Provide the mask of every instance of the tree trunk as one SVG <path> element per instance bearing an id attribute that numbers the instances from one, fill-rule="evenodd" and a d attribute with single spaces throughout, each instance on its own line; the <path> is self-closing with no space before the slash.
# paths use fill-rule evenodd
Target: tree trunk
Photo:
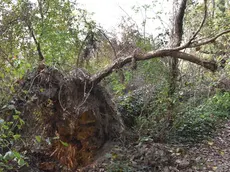
<path id="1" fill-rule="evenodd" d="M 172 22 L 172 27 L 170 35 L 170 48 L 172 48 L 179 47 L 181 44 L 183 32 L 183 20 L 186 7 L 187 0 L 183 0 L 180 2 L 180 6 L 178 0 L 173 0 L 173 11 L 172 18 L 173 24 Z M 177 85 L 177 81 L 179 74 L 179 70 L 178 65 L 179 61 L 178 58 L 174 57 L 172 59 L 171 57 L 169 62 L 170 68 L 169 86 L 168 95 L 170 99 L 170 100 L 168 108 L 168 118 L 169 126 L 172 126 L 173 124 L 173 115 L 174 105 L 173 101 L 172 101 L 176 92 Z"/>

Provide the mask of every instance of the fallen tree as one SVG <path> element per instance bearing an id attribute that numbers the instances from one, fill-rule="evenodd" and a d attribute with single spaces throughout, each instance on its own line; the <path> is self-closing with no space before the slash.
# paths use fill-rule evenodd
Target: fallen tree
<path id="1" fill-rule="evenodd" d="M 68 74 L 63 74 L 56 69 L 46 66 L 42 62 L 37 68 L 26 74 L 20 82 L 18 94 L 15 96 L 13 105 L 17 111 L 21 111 L 20 115 L 25 122 L 25 127 L 14 132 L 19 132 L 27 145 L 20 146 L 29 150 L 34 150 L 28 154 L 43 157 L 41 162 L 37 163 L 40 169 L 48 171 L 58 171 L 57 167 L 54 162 L 57 161 L 71 169 L 75 169 L 86 165 L 92 162 L 94 157 L 99 153 L 102 146 L 110 139 L 116 139 L 120 137 L 125 128 L 114 103 L 113 104 L 112 98 L 100 84 L 103 79 L 111 74 L 115 70 L 119 69 L 131 62 L 141 61 L 156 58 L 163 58 L 168 57 L 181 59 L 201 66 L 213 72 L 217 70 L 218 64 L 214 61 L 200 58 L 194 54 L 190 54 L 182 50 L 205 45 L 213 42 L 221 36 L 230 32 L 230 30 L 226 30 L 218 34 L 212 38 L 208 38 L 202 42 L 195 38 L 204 24 L 206 15 L 196 33 L 185 43 L 181 46 L 153 51 L 146 53 L 140 53 L 136 51 L 131 55 L 123 57 L 119 57 L 110 65 L 101 71 L 91 76 L 83 69 L 78 68 Z M 31 22 L 28 22 L 28 27 L 37 48 L 39 59 L 44 60 L 45 58 L 42 53 L 41 47 L 31 26 Z M 38 135 L 43 144 L 34 144 Z M 175 23 L 182 23 L 183 18 L 177 18 Z M 11 113 L 12 109 L 3 112 L 5 115 Z"/>
<path id="2" fill-rule="evenodd" d="M 52 171 L 59 168 L 54 162 L 56 160 L 71 169 L 76 169 L 87 165 L 93 161 L 95 156 L 99 153 L 102 146 L 109 140 L 119 138 L 125 129 L 121 118 L 111 97 L 104 88 L 100 86 L 100 81 L 111 73 L 116 69 L 120 68 L 134 59 L 138 61 L 158 57 L 165 57 L 169 55 L 190 61 L 203 66 L 212 71 L 216 70 L 216 63 L 212 61 L 202 60 L 192 55 L 173 50 L 162 50 L 142 55 L 135 54 L 132 56 L 121 58 L 116 61 L 110 66 L 98 73 L 91 76 L 83 69 L 79 68 L 65 75 L 56 69 L 41 64 L 31 72 L 27 73 L 20 82 L 18 95 L 14 97 L 13 105 L 17 111 L 21 111 L 20 115 L 25 122 L 25 125 L 19 132 L 24 140 L 27 144 L 26 150 L 33 150 L 30 156 L 37 156 L 37 152 L 42 157 L 47 157 L 40 162 L 38 166 L 42 170 Z M 38 135 L 44 143 L 40 148 L 34 142 Z M 47 138 L 50 142 L 48 145 Z"/>
<path id="3" fill-rule="evenodd" d="M 33 156 L 36 152 L 43 156 L 48 157 L 47 159 L 39 164 L 40 169 L 53 171 L 56 166 L 51 163 L 57 160 L 62 164 L 71 169 L 75 169 L 86 165 L 91 162 L 105 142 L 111 139 L 118 138 L 124 128 L 123 124 L 115 105 L 112 100 L 111 96 L 107 93 L 105 89 L 98 84 L 94 85 L 90 82 L 88 73 L 81 69 L 76 69 L 67 75 L 63 75 L 59 70 L 50 67 L 44 66 L 35 69 L 24 76 L 20 83 L 18 95 L 14 97 L 13 105 L 17 111 L 21 112 L 20 116 L 25 122 L 25 124 L 19 132 L 27 145 L 26 150 L 32 151 L 31 156 Z M 43 143 L 41 147 L 34 143 L 38 135 Z M 10 114 L 8 113 L 13 110 L 8 110 L 5 114 Z M 50 147 L 46 139 L 49 139 L 50 144 Z"/>

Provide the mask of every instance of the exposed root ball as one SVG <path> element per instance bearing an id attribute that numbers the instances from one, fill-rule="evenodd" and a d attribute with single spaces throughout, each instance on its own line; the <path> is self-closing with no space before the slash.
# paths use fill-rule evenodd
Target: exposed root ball
<path id="1" fill-rule="evenodd" d="M 120 133 L 123 129 L 123 125 L 121 119 L 111 98 L 104 88 L 99 85 L 95 85 L 89 81 L 89 75 L 81 69 L 74 70 L 68 75 L 64 75 L 56 69 L 45 67 L 42 69 L 37 69 L 27 74 L 24 78 L 20 86 L 20 91 L 17 97 L 15 97 L 15 107 L 21 112 L 22 118 L 26 121 L 26 126 L 22 129 L 21 134 L 26 140 L 25 141 L 30 144 L 30 149 L 38 151 L 38 146 L 34 144 L 35 136 L 41 136 L 43 143 L 41 148 L 47 151 L 52 160 L 57 160 L 61 163 L 72 169 L 84 166 L 91 162 L 93 158 L 107 140 L 118 137 Z M 43 161 L 40 167 L 45 166 Z M 47 143 L 50 142 L 51 146 Z"/>

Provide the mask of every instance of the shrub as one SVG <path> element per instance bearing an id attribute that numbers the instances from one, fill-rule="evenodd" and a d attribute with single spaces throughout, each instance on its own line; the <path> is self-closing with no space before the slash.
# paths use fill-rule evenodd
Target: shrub
<path id="1" fill-rule="evenodd" d="M 222 93 L 218 92 L 212 97 L 203 102 L 204 103 L 200 105 L 186 110 L 182 108 L 180 116 L 179 114 L 178 114 L 175 121 L 173 126 L 172 131 L 169 136 L 169 140 L 177 141 L 178 142 L 197 142 L 212 136 L 213 132 L 221 125 L 221 122 L 229 118 L 230 116 L 229 111 L 230 113 L 230 93 L 226 92 Z"/>

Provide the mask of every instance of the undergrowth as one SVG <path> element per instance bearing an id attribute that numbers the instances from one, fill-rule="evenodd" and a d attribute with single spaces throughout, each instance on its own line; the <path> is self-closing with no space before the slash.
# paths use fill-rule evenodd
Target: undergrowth
<path id="1" fill-rule="evenodd" d="M 225 121 L 230 117 L 230 92 L 218 92 L 213 96 L 208 98 L 204 98 L 204 97 L 200 100 L 195 100 L 199 103 L 192 103 L 189 99 L 185 101 L 179 102 L 178 100 L 177 105 L 178 105 L 175 109 L 175 113 L 173 126 L 168 127 L 167 114 L 167 100 L 162 99 L 162 94 L 160 100 L 156 97 L 148 102 L 148 106 L 143 106 L 143 100 L 137 97 L 127 98 L 126 99 L 127 102 L 122 101 L 121 106 L 129 109 L 123 114 L 127 119 L 127 115 L 128 116 L 135 121 L 133 128 L 139 135 L 140 139 L 146 138 L 150 138 L 157 142 L 184 143 L 194 143 L 199 142 L 205 139 L 212 137 L 217 128 L 221 127 L 221 124 Z M 140 107 L 146 107 L 144 109 Z"/>
<path id="2" fill-rule="evenodd" d="M 201 141 L 210 137 L 212 137 L 213 133 L 215 132 L 217 128 L 221 127 L 222 122 L 226 121 L 230 116 L 229 111 L 230 113 L 230 93 L 228 92 L 223 92 L 225 93 L 218 92 L 212 97 L 207 99 L 201 104 L 194 107 L 188 108 L 190 109 L 182 109 L 180 113 L 176 118 L 172 129 L 168 136 L 169 141 L 186 142 L 194 142 Z"/>

